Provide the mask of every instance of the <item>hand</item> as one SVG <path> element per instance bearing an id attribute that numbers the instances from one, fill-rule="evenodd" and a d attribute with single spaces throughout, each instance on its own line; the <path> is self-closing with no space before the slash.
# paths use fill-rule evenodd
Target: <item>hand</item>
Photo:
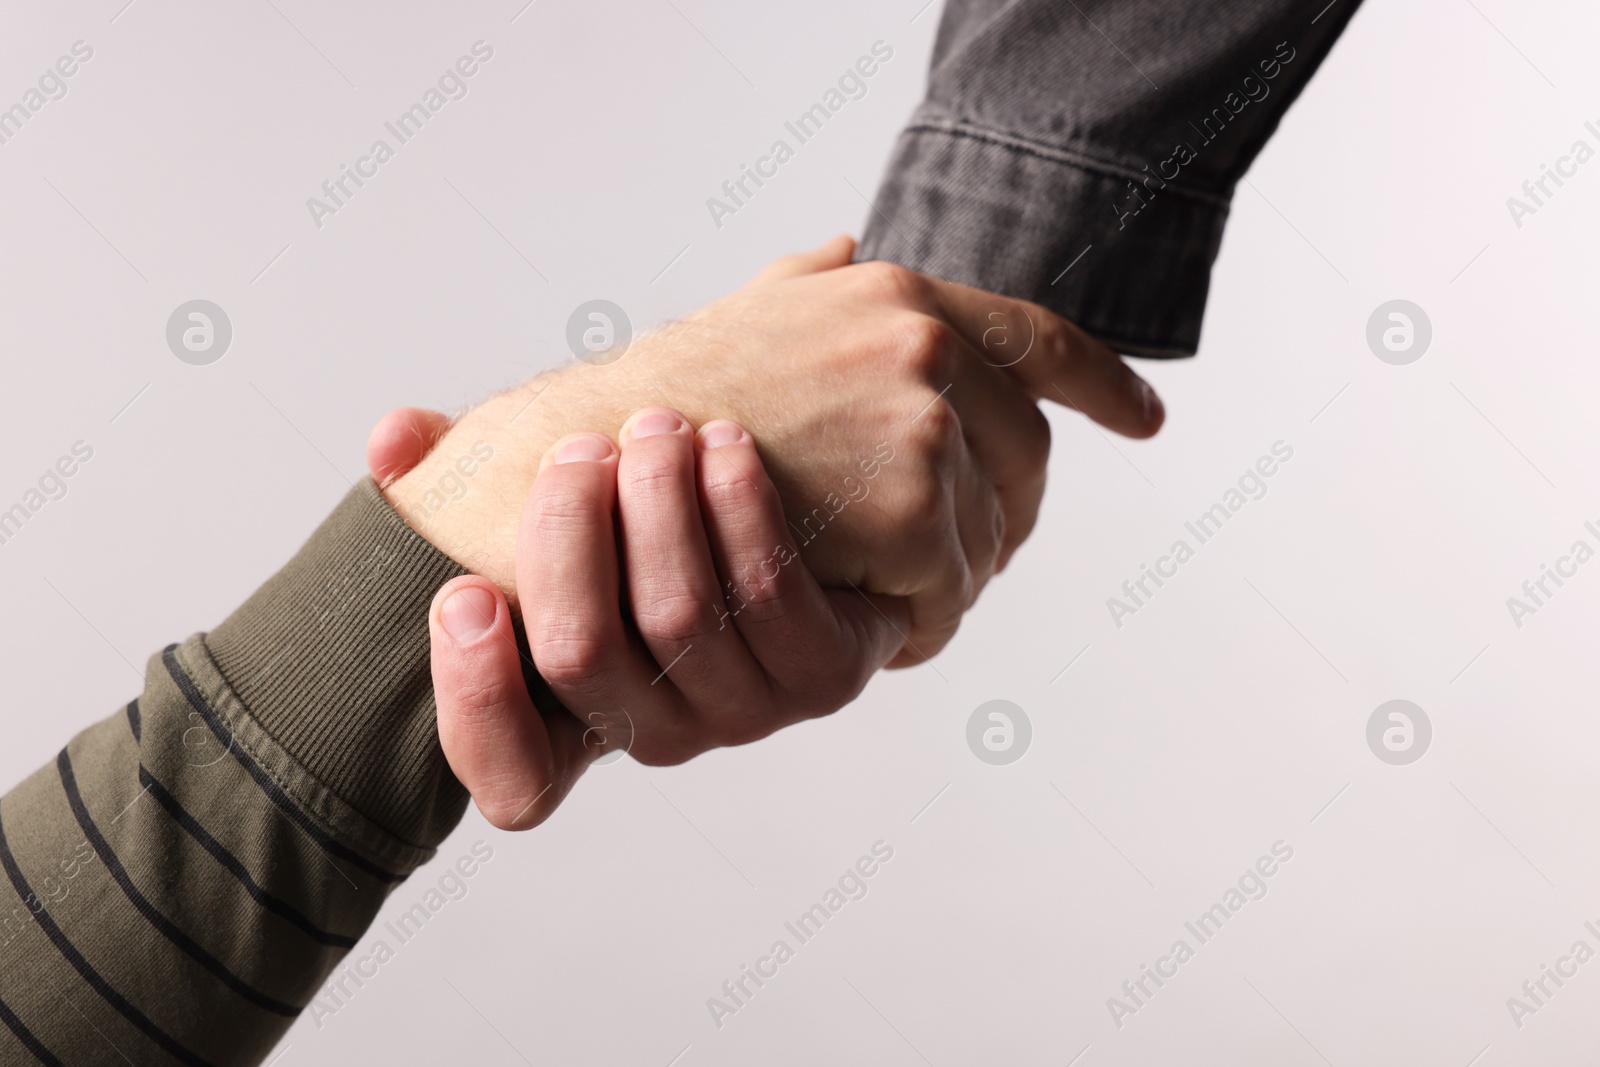
<path id="1" fill-rule="evenodd" d="M 619 433 L 620 448 L 604 435 L 585 433 L 565 437 L 545 456 L 521 517 L 515 564 L 517 591 L 533 664 L 563 706 L 540 714 L 529 695 L 506 599 L 497 585 L 480 576 L 463 576 L 442 587 L 431 609 L 432 662 L 441 744 L 450 765 L 490 822 L 504 829 L 529 829 L 553 811 L 593 757 L 624 749 L 645 764 L 675 764 L 716 746 L 749 743 L 796 721 L 833 712 L 850 701 L 900 646 L 908 612 L 903 600 L 822 589 L 800 559 L 777 494 L 750 435 L 733 421 L 713 421 L 696 432 L 678 411 L 655 406 L 630 416 Z"/>
<path id="2" fill-rule="evenodd" d="M 437 447 L 384 491 L 425 538 L 514 597 L 513 549 L 518 517 L 542 455 L 554 441 L 576 430 L 613 431 L 633 409 L 667 403 L 696 423 L 727 415 L 755 436 L 814 576 L 825 585 L 908 597 L 912 612 L 905 647 L 892 665 L 909 665 L 937 652 L 953 635 L 964 610 L 1030 531 L 1043 493 L 1049 426 L 1033 400 L 1068 402 L 1107 427 L 1136 437 L 1155 433 L 1163 416 L 1153 392 L 1114 354 L 1042 307 L 932 279 L 882 262 L 846 266 L 854 246 L 846 237 L 808 255 L 780 260 L 739 292 L 635 342 L 622 359 L 607 366 L 575 364 L 493 398 L 444 431 Z M 460 464 L 476 470 L 467 493 L 446 507 L 429 506 L 442 484 L 460 484 Z"/>

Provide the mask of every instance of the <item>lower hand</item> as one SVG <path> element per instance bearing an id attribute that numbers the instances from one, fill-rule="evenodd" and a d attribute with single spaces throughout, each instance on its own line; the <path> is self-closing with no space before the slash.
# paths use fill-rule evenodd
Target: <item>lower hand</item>
<path id="1" fill-rule="evenodd" d="M 920 662 L 946 644 L 984 583 L 1003 565 L 1033 527 L 1044 486 L 1050 432 L 1036 399 L 1065 401 L 1111 429 L 1134 436 L 1154 434 L 1163 417 L 1159 400 L 1117 356 L 1043 307 L 947 283 L 882 262 L 847 266 L 854 244 L 842 238 L 809 255 L 780 260 L 740 291 L 634 343 L 621 360 L 606 366 L 572 365 L 492 399 L 452 425 L 401 415 L 379 426 L 374 470 L 415 443 L 425 455 L 384 488 L 391 502 L 435 545 L 516 600 L 514 548 L 519 516 L 546 449 L 575 430 L 610 432 L 639 407 L 669 403 L 695 424 L 726 416 L 754 435 L 788 514 L 805 536 L 799 550 L 820 583 L 908 598 L 912 616 L 896 666 Z M 470 495 L 440 510 L 427 506 L 428 496 L 480 447 L 493 458 L 474 475 Z"/>
<path id="2" fill-rule="evenodd" d="M 903 600 L 821 588 L 798 555 L 776 489 L 767 476 L 753 438 L 736 423 L 719 419 L 696 431 L 673 409 L 654 407 L 630 416 L 614 441 L 591 432 L 565 437 L 545 456 L 521 517 L 515 564 L 518 599 L 533 664 L 559 703 L 537 708 L 526 686 L 509 603 L 493 581 L 468 575 L 444 585 L 431 608 L 432 663 L 441 745 L 452 768 L 490 823 L 505 829 L 529 829 L 553 812 L 592 758 L 624 749 L 646 765 L 679 763 L 713 747 L 749 743 L 797 721 L 831 713 L 848 703 L 901 646 L 909 609 Z"/>

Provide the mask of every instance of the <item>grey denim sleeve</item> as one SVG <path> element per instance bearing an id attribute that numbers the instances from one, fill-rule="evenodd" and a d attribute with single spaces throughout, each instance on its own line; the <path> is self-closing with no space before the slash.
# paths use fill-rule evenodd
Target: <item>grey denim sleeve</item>
<path id="1" fill-rule="evenodd" d="M 930 70 L 928 93 L 898 141 L 857 257 L 888 260 L 951 280 L 1036 301 L 1073 321 L 1120 352 L 1157 357 L 1191 356 L 1197 347 L 1210 276 L 1235 186 L 1354 13 L 1360 0 L 947 0 Z"/>

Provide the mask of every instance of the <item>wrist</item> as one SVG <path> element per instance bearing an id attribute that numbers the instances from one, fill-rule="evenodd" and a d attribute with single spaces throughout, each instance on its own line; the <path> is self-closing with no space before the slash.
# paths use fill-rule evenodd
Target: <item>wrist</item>
<path id="1" fill-rule="evenodd" d="M 514 553 L 522 509 L 546 451 L 563 436 L 585 429 L 614 435 L 632 408 L 626 398 L 633 394 L 617 374 L 604 372 L 610 368 L 573 367 L 540 376 L 486 401 L 458 420 L 416 466 L 381 489 L 387 502 L 421 536 L 467 570 L 493 580 L 515 604 Z"/>

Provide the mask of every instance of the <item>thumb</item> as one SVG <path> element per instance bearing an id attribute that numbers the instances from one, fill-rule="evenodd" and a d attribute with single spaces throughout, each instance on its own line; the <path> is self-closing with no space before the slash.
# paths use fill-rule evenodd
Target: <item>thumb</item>
<path id="1" fill-rule="evenodd" d="M 367 462 L 374 480 L 382 487 L 414 468 L 431 451 L 438 440 L 451 425 L 453 420 L 439 412 L 421 408 L 401 407 L 383 416 L 373 428 L 367 444 Z"/>
<path id="2" fill-rule="evenodd" d="M 563 714 L 548 721 L 539 714 L 525 684 L 509 608 L 501 591 L 486 579 L 468 575 L 453 580 L 438 591 L 430 611 L 431 668 L 437 703 L 439 740 L 447 761 L 488 821 L 500 829 L 519 830 L 537 825 L 552 813 L 587 762 L 571 716 Z"/>
<path id="3" fill-rule="evenodd" d="M 849 265 L 852 261 L 856 247 L 855 239 L 847 234 L 842 234 L 831 239 L 812 251 L 784 256 L 774 261 L 755 275 L 744 288 L 752 288 L 808 274 L 817 273 Z"/>
<path id="4" fill-rule="evenodd" d="M 1076 325 L 1037 304 L 936 279 L 930 280 L 944 316 L 984 361 L 1007 372 L 1036 399 L 1045 399 L 1073 408 L 1108 429 L 1133 438 L 1153 437 L 1164 421 L 1165 409 L 1155 391 L 1116 354 Z"/>

